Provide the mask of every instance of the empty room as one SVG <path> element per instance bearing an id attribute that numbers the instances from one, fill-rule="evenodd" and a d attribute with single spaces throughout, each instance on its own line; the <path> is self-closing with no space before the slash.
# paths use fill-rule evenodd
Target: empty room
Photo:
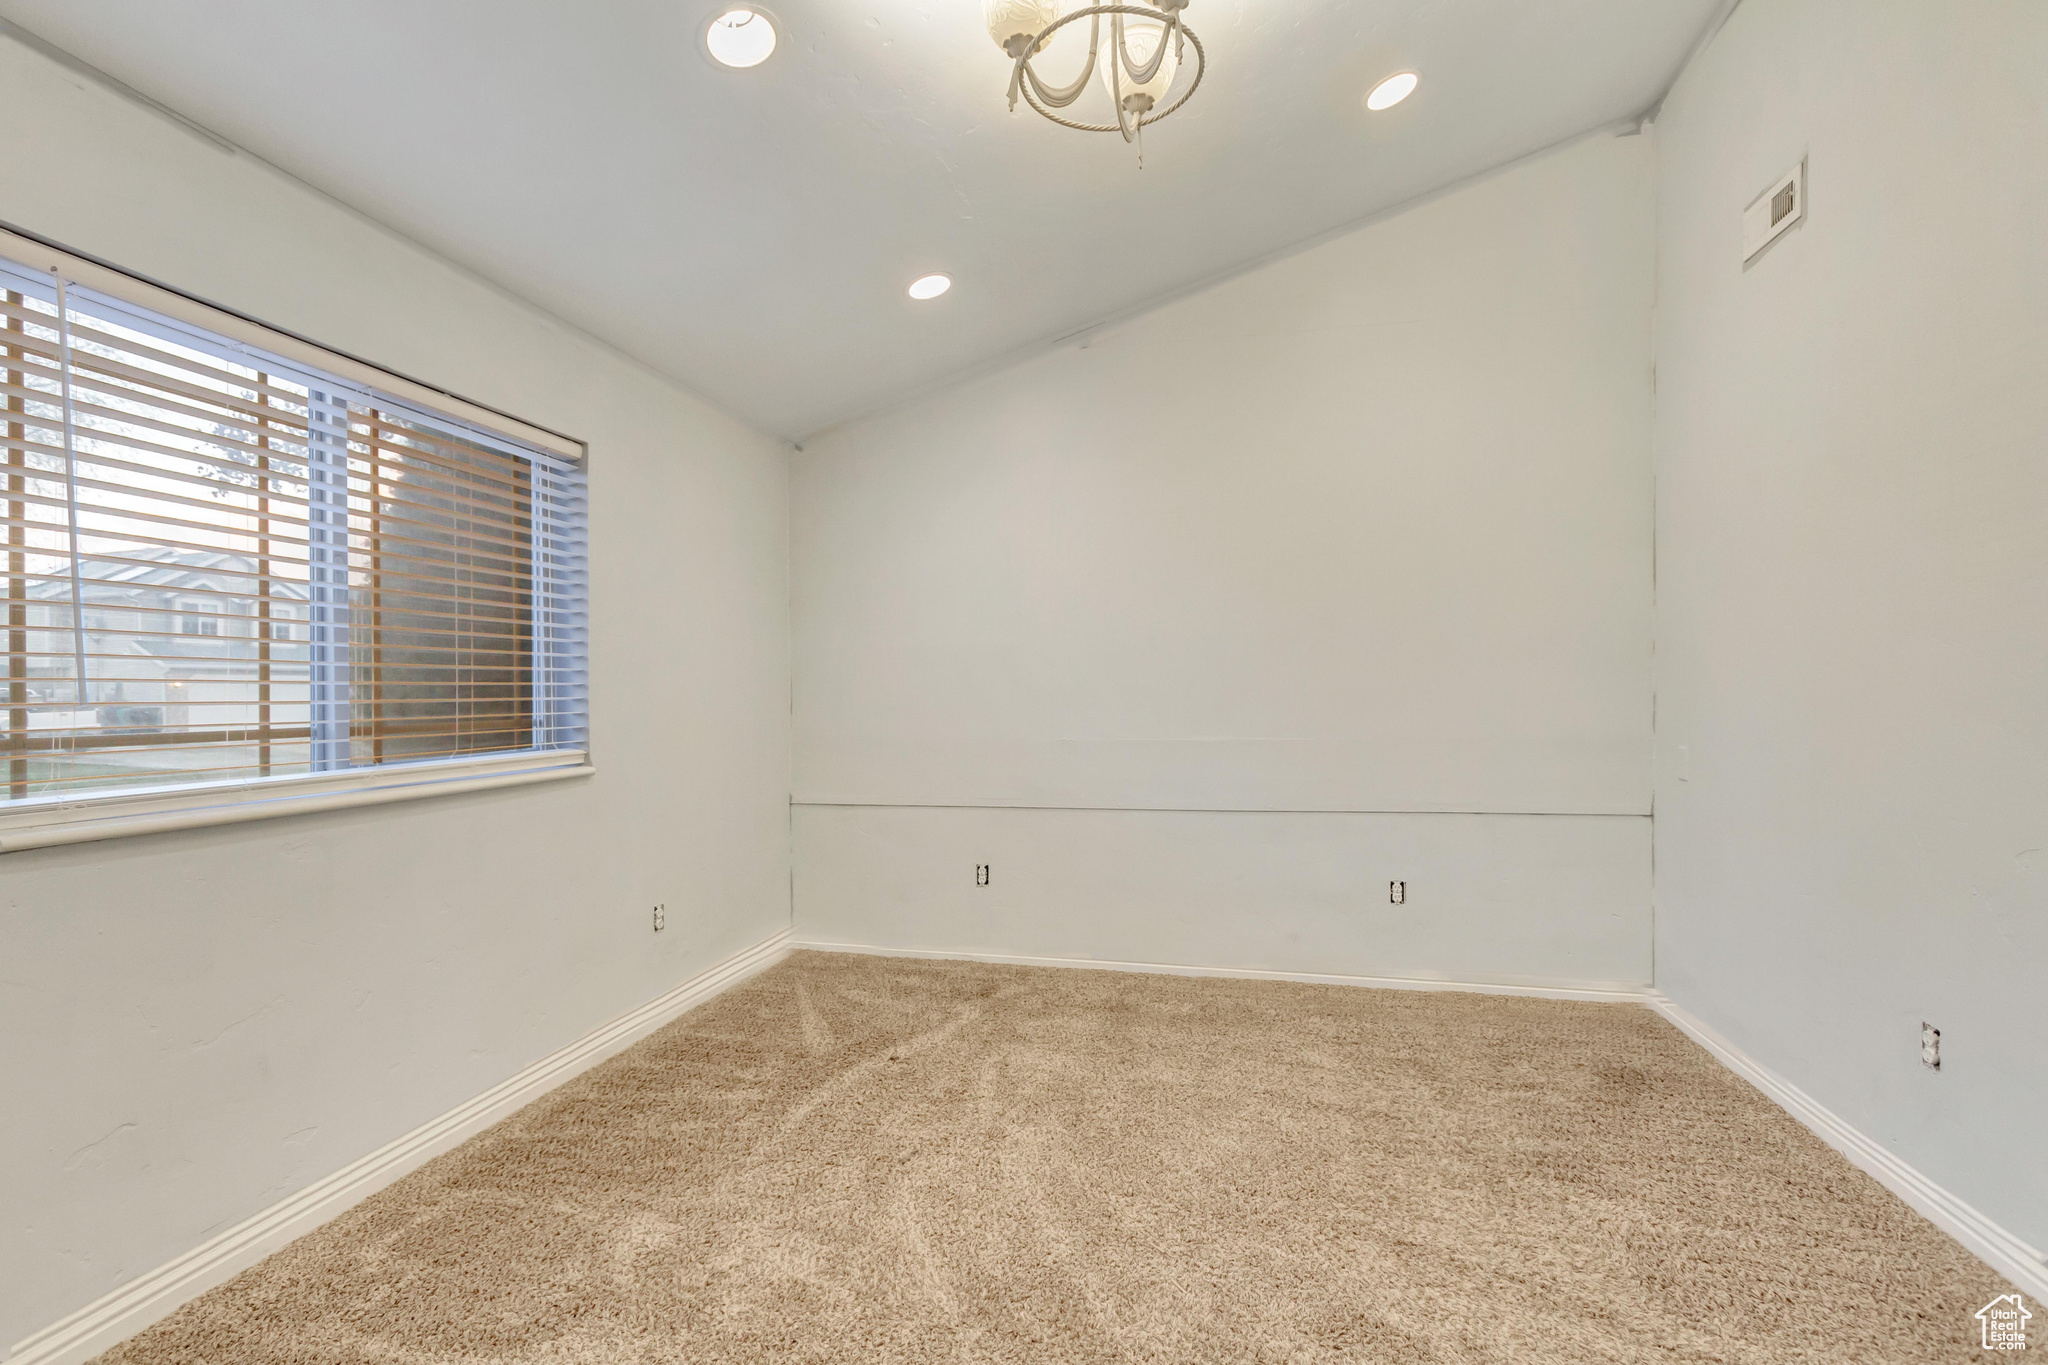
<path id="1" fill-rule="evenodd" d="M 2005 1361 L 2048 1345 L 2048 5 L 2030 0 L 465 0 L 0 0 L 0 716 L 0 1361 L 8 1365 L 1107 1365 L 1753 1365 Z"/>

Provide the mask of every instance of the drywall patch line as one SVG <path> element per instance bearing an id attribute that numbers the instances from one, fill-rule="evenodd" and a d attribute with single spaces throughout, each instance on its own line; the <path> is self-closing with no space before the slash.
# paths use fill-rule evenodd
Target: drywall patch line
<path id="1" fill-rule="evenodd" d="M 790 950 L 791 932 L 785 930 L 704 970 L 668 992 L 583 1036 L 474 1098 L 224 1232 L 203 1245 L 142 1276 L 13 1346 L 7 1365 L 75 1365 L 136 1334 L 190 1300 L 335 1217 L 391 1183 L 705 1001 L 783 959 Z"/>
<path id="2" fill-rule="evenodd" d="M 1919 1171 L 1877 1140 L 1840 1117 L 1798 1087 L 1738 1047 L 1654 988 L 1644 1002 L 1856 1166 L 1872 1177 L 2022 1291 L 2038 1299 L 2048 1299 L 2048 1255 L 2014 1235 L 1967 1202 Z"/>
<path id="3" fill-rule="evenodd" d="M 1648 1002 L 1648 983 L 1569 981 L 1534 978 L 1504 978 L 1478 981 L 1417 977 L 1382 977 L 1294 972 L 1267 969 L 1186 965 L 881 946 L 794 939 L 791 949 L 928 960 L 970 961 L 1003 965 L 1035 966 L 1199 977 L 1279 981 L 1374 988 L 1514 995 L 1551 999 L 1640 1004 Z"/>
<path id="4" fill-rule="evenodd" d="M 1186 806 L 1164 807 L 1147 806 L 958 802 L 900 802 L 792 799 L 792 807 L 857 809 L 966 810 L 1003 810 L 1154 813 L 1396 816 L 1407 815 L 1483 816 L 1608 819 L 1612 818 L 1651 819 L 1650 810 L 1620 811 L 1539 811 L 1500 809 L 1489 810 L 1434 808 L 1383 809 L 1340 807 L 1208 807 Z"/>

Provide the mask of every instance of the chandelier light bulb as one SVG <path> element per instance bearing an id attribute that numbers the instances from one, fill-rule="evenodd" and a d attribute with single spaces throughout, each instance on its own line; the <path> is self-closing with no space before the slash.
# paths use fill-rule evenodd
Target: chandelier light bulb
<path id="1" fill-rule="evenodd" d="M 1419 76 L 1412 72 L 1402 72 L 1387 78 L 1374 87 L 1368 95 L 1365 102 L 1368 109 L 1377 112 L 1390 108 L 1407 98 L 1416 88 L 1419 83 Z"/>
<path id="2" fill-rule="evenodd" d="M 777 37 L 773 22 L 764 14 L 748 8 L 738 7 L 724 11 L 712 20 L 705 34 L 706 46 L 713 58 L 725 66 L 736 68 L 750 68 L 766 60 L 775 50 Z"/>
<path id="3" fill-rule="evenodd" d="M 1023 47 L 1059 18 L 1059 0 L 983 0 L 984 17 L 991 36 L 998 46 L 1013 58 L 1021 54 Z"/>
<path id="4" fill-rule="evenodd" d="M 1120 97 L 1123 109 L 1132 116 L 1143 116 L 1161 104 L 1178 71 L 1177 53 L 1170 47 L 1149 80 L 1133 81 L 1129 68 L 1135 67 L 1142 71 L 1158 51 L 1167 34 L 1166 26 L 1128 18 L 1123 26 L 1124 63 L 1118 64 L 1115 54 L 1114 29 L 1107 25 L 1099 69 L 1105 89 Z"/>

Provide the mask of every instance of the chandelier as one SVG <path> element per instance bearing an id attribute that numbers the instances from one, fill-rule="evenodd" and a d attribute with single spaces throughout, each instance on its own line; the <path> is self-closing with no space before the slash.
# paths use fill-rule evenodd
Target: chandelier
<path id="1" fill-rule="evenodd" d="M 1194 93 L 1207 69 L 1202 43 L 1181 19 L 1188 0 L 1154 0 L 1149 4 L 1096 4 L 1060 15 L 1061 0 L 984 0 L 984 12 L 991 36 L 1013 61 L 1008 97 L 1012 112 L 1019 97 L 1051 122 L 1084 132 L 1119 132 L 1127 143 L 1141 138 L 1143 128 L 1179 110 Z M 1042 80 L 1032 63 L 1058 31 L 1085 18 L 1088 22 L 1087 58 L 1077 78 L 1056 87 Z M 1067 109 L 1081 99 L 1099 68 L 1115 122 L 1081 122 L 1054 111 Z M 1164 103 L 1192 46 L 1195 72 L 1183 93 L 1170 103 Z"/>

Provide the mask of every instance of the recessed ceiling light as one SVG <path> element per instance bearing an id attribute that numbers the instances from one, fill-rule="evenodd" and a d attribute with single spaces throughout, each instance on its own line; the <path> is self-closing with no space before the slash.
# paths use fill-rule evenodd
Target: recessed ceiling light
<path id="1" fill-rule="evenodd" d="M 952 281 L 948 275 L 935 273 L 918 278 L 908 288 L 909 297 L 918 300 L 929 300 L 944 294 L 951 287 Z"/>
<path id="2" fill-rule="evenodd" d="M 766 60 L 776 48 L 777 37 L 773 22 L 766 14 L 751 8 L 735 7 L 724 11 L 712 20 L 705 34 L 706 46 L 714 59 L 727 67 L 750 68 Z"/>
<path id="3" fill-rule="evenodd" d="M 1410 95 L 1416 88 L 1420 77 L 1414 72 L 1404 72 L 1388 77 L 1373 88 L 1366 98 L 1366 107 L 1373 111 L 1382 111 L 1399 103 Z"/>

